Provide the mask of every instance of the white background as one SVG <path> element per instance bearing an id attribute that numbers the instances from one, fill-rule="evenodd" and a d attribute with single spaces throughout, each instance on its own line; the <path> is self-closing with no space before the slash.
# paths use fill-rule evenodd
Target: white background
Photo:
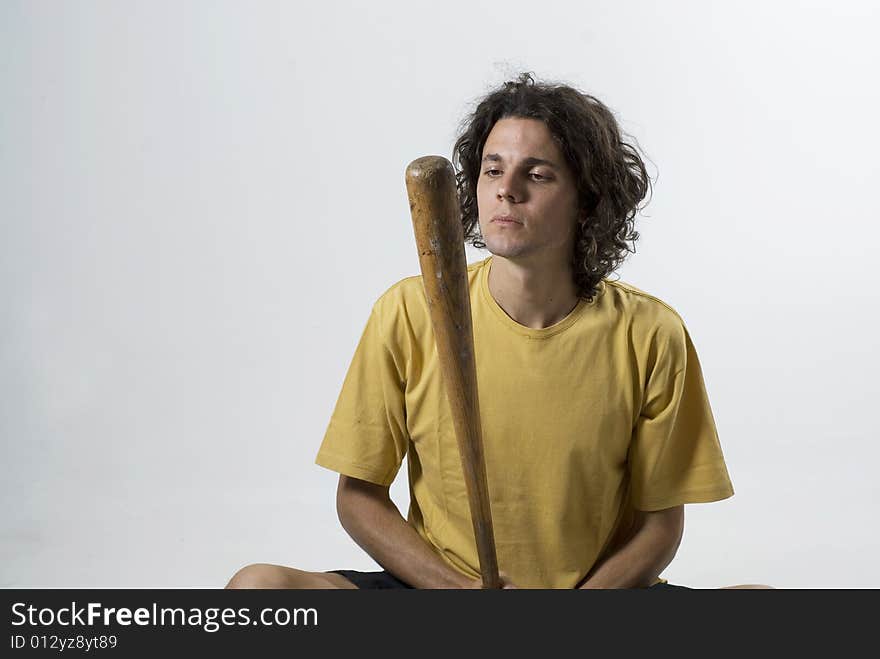
<path id="1" fill-rule="evenodd" d="M 687 507 L 684 543 L 665 577 L 698 588 L 758 581 L 784 587 L 880 587 L 877 513 L 878 237 L 878 8 L 874 2 L 441 2 L 3 2 L 0 6 L 0 499 L 0 585 L 79 587 L 221 586 L 244 563 L 273 562 L 315 570 L 376 566 L 341 530 L 333 510 L 336 475 L 312 463 L 372 302 L 393 282 L 419 272 L 402 175 L 407 162 L 424 154 L 450 155 L 458 124 L 481 94 L 521 70 L 570 83 L 605 100 L 645 151 L 656 179 L 654 198 L 637 226 L 643 236 L 619 276 L 676 307 L 695 341 L 736 494 L 728 501 Z M 391 491 L 405 508 L 407 489 L 400 480 Z"/>

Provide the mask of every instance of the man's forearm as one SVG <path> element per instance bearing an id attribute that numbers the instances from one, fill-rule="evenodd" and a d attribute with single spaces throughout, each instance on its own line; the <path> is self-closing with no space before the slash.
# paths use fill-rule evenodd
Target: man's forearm
<path id="1" fill-rule="evenodd" d="M 339 509 L 340 521 L 351 537 L 380 565 L 403 581 L 417 588 L 474 588 L 474 581 L 451 567 L 436 554 L 401 514 L 390 498 L 381 493 L 381 488 L 361 482 L 348 487 L 343 503 L 341 494 Z"/>
<path id="2" fill-rule="evenodd" d="M 633 588 L 649 587 L 656 582 L 657 578 L 673 559 L 678 548 L 681 538 L 681 527 L 655 520 L 642 525 L 625 545 L 592 570 L 588 577 L 579 587 L 584 589 Z"/>

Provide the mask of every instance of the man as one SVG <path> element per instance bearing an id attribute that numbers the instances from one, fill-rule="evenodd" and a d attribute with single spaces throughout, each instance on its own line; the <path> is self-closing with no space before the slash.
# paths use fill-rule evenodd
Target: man
<path id="1" fill-rule="evenodd" d="M 465 236 L 492 256 L 468 267 L 484 448 L 499 567 L 506 587 L 553 588 L 635 588 L 667 585 L 659 576 L 675 555 L 682 536 L 684 504 L 722 500 L 734 494 L 717 437 L 696 351 L 679 315 L 662 301 L 622 282 L 608 279 L 638 236 L 632 222 L 651 184 L 637 151 L 623 141 L 613 115 L 601 102 L 569 87 L 540 84 L 527 74 L 489 94 L 477 107 L 454 147 Z M 354 540 L 385 569 L 381 573 L 311 572 L 264 564 L 245 567 L 232 578 L 229 587 L 354 588 L 478 588 L 481 584 L 466 492 L 421 279 L 413 276 L 392 286 L 373 306 L 316 461 L 340 474 L 336 503 L 341 523 Z M 411 505 L 405 520 L 387 494 L 404 456 L 408 459 Z"/>

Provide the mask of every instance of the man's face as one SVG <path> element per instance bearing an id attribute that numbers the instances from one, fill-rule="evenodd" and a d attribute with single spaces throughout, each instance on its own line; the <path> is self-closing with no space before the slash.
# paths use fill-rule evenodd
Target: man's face
<path id="1" fill-rule="evenodd" d="M 567 263 L 573 248 L 574 232 L 578 210 L 576 183 L 560 149 L 543 121 L 525 118 L 503 118 L 494 125 L 484 144 L 480 174 L 477 185 L 477 200 L 480 226 L 484 242 L 492 254 L 523 262 L 542 263 L 561 261 Z"/>

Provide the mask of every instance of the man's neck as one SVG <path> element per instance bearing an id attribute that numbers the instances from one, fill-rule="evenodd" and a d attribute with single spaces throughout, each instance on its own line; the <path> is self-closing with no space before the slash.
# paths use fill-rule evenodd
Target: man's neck
<path id="1" fill-rule="evenodd" d="M 526 327 L 537 329 L 547 328 L 561 321 L 574 309 L 578 302 L 577 291 L 570 266 L 566 261 L 553 266 L 526 264 L 497 256 L 492 257 L 488 280 L 489 290 L 496 302 L 514 321 Z"/>

